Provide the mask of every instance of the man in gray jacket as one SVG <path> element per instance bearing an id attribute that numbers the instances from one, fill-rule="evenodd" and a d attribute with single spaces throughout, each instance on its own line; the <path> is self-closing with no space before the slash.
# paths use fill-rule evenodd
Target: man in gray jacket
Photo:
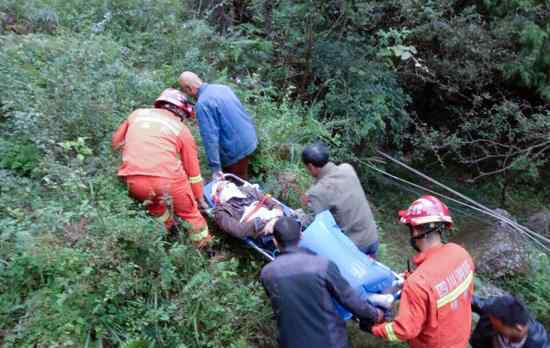
<path id="1" fill-rule="evenodd" d="M 379 245 L 377 227 L 370 207 L 358 177 L 353 167 L 346 163 L 337 165 L 329 161 L 329 149 L 325 144 L 316 143 L 306 147 L 302 154 L 302 160 L 308 171 L 315 179 L 314 185 L 306 192 L 304 200 L 310 210 L 316 214 L 328 209 L 334 217 L 336 222 L 343 231 L 358 247 L 361 251 L 375 258 Z"/>

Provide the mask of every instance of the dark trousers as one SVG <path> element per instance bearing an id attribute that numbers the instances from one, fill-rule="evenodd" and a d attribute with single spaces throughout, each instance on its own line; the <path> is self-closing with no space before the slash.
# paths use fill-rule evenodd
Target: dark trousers
<path id="1" fill-rule="evenodd" d="M 223 172 L 226 173 L 230 173 L 238 176 L 243 179 L 248 180 L 248 168 L 249 156 L 247 156 L 242 159 L 236 163 L 223 167 Z"/>

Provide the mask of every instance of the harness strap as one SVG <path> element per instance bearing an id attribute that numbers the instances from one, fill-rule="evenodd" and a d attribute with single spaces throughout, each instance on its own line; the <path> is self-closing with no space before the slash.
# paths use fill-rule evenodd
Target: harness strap
<path id="1" fill-rule="evenodd" d="M 262 197 L 262 198 L 254 208 L 243 218 L 243 222 L 246 223 L 248 223 L 250 219 L 256 212 L 260 210 L 265 203 L 271 196 L 268 194 L 267 194 Z"/>

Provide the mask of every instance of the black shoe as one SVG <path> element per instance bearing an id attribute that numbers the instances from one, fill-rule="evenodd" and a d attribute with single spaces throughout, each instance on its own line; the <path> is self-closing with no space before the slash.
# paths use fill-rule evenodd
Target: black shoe
<path id="1" fill-rule="evenodd" d="M 174 243 L 178 241 L 179 239 L 179 231 L 176 225 L 173 225 L 167 232 L 167 234 L 165 238 L 167 242 Z"/>

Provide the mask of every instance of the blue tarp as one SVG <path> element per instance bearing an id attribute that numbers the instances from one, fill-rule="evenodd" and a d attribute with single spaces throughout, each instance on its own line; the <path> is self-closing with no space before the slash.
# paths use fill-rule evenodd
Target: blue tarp
<path id="1" fill-rule="evenodd" d="M 336 223 L 331 213 L 327 210 L 318 214 L 310 225 L 304 231 L 302 240 L 299 245 L 310 250 L 329 259 L 337 265 L 344 279 L 348 281 L 353 288 L 366 298 L 369 294 L 376 293 L 380 293 L 391 287 L 396 279 L 393 272 L 388 268 L 377 262 L 359 250 L 353 242 L 344 234 Z M 351 318 L 351 313 L 339 306 L 339 312 L 345 320 Z"/>

